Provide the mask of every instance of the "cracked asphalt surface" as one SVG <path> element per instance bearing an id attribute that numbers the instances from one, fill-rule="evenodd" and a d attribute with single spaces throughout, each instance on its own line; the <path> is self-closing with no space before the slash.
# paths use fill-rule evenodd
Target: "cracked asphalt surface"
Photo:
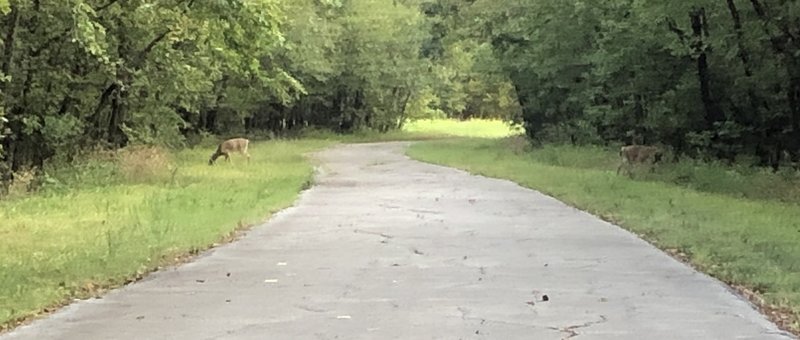
<path id="1" fill-rule="evenodd" d="M 792 339 L 722 284 L 685 266 L 623 230 L 551 198 L 508 182 L 478 177 L 457 170 L 415 162 L 402 155 L 407 142 L 339 146 L 316 155 L 323 168 L 315 187 L 304 193 L 296 206 L 280 213 L 263 226 L 254 229 L 239 241 L 208 252 L 192 263 L 153 274 L 141 282 L 111 292 L 102 298 L 76 303 L 47 318 L 0 337 L 3 339 L 440 339 Z"/>

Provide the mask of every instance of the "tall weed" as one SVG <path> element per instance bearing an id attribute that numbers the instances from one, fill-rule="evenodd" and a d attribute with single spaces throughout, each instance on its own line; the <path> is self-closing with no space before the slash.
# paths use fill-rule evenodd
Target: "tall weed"
<path id="1" fill-rule="evenodd" d="M 136 146 L 123 149 L 117 152 L 115 162 L 118 168 L 119 174 L 126 182 L 133 183 L 158 183 L 168 181 L 177 169 L 169 152 L 160 147 L 150 146 Z"/>

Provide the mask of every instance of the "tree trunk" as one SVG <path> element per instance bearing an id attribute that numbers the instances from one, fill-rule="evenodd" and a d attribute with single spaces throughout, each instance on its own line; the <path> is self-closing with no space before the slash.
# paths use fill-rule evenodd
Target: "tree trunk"
<path id="1" fill-rule="evenodd" d="M 406 111 L 408 103 L 412 95 L 411 91 L 408 91 L 401 103 L 400 114 L 399 120 L 397 128 L 402 129 L 405 123 L 406 119 Z"/>
<path id="2" fill-rule="evenodd" d="M 743 68 L 746 76 L 751 77 L 753 75 L 749 60 L 750 60 L 749 52 L 744 43 L 745 39 L 740 14 L 734 0 L 726 0 L 728 5 L 729 11 L 731 15 L 733 21 L 734 29 L 736 33 L 737 39 L 737 43 L 739 50 L 738 55 L 742 62 Z"/>
<path id="3" fill-rule="evenodd" d="M 108 120 L 107 133 L 107 143 L 116 147 L 122 147 L 128 142 L 127 137 L 122 129 L 122 126 L 125 120 L 126 106 L 126 99 L 128 95 L 128 91 L 123 91 L 118 88 L 112 99 L 110 115 Z"/>
<path id="4" fill-rule="evenodd" d="M 649 141 L 647 134 L 647 132 L 644 127 L 645 114 L 645 110 L 643 100 L 643 96 L 639 94 L 634 94 L 634 105 L 633 116 L 635 124 L 634 125 L 635 133 L 634 140 L 639 139 L 642 144 L 646 145 Z"/>
<path id="5" fill-rule="evenodd" d="M 700 85 L 701 97 L 704 106 L 705 114 L 705 130 L 713 130 L 716 123 L 723 121 L 725 118 L 724 114 L 720 108 L 711 91 L 711 75 L 707 51 L 705 44 L 705 39 L 708 33 L 706 16 L 703 7 L 692 11 L 690 15 L 693 33 L 695 40 L 692 47 L 698 55 L 697 60 L 697 72 Z"/>
<path id="6" fill-rule="evenodd" d="M 789 142 L 787 146 L 790 156 L 792 162 L 796 168 L 800 167 L 800 77 L 794 76 L 791 81 L 788 95 L 791 113 L 791 123 L 792 131 L 789 136 Z"/>
<path id="7" fill-rule="evenodd" d="M 106 107 L 114 94 L 116 93 L 118 86 L 115 82 L 112 82 L 103 92 L 100 97 L 97 105 L 91 119 L 93 123 L 93 131 L 90 132 L 90 135 L 93 140 L 98 140 L 106 137 L 103 131 L 108 131 L 103 126 L 103 122 L 106 121 L 104 112 Z"/>

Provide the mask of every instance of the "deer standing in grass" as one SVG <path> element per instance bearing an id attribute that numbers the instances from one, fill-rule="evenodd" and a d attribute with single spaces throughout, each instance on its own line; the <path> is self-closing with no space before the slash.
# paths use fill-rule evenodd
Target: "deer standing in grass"
<path id="1" fill-rule="evenodd" d="M 617 170 L 617 176 L 624 165 L 628 165 L 626 168 L 628 174 L 631 175 L 630 167 L 638 163 L 644 163 L 650 161 L 654 165 L 662 160 L 663 154 L 660 148 L 654 146 L 633 145 L 623 146 L 620 150 L 621 163 Z M 655 170 L 651 167 L 651 171 Z"/>
<path id="2" fill-rule="evenodd" d="M 250 156 L 248 152 L 249 140 L 244 138 L 233 138 L 220 143 L 215 153 L 212 154 L 209 160 L 209 165 L 213 165 L 217 158 L 224 156 L 226 161 L 230 163 L 230 153 L 237 152 L 247 157 L 248 164 L 250 160 Z"/>

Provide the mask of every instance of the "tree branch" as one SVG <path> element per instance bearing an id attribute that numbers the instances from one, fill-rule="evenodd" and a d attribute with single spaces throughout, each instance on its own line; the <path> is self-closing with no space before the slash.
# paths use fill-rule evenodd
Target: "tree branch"
<path id="1" fill-rule="evenodd" d="M 667 24 L 670 31 L 674 32 L 679 38 L 682 42 L 686 42 L 686 34 L 683 30 L 679 28 L 674 20 L 675 19 L 668 18 L 667 20 Z"/>
<path id="2" fill-rule="evenodd" d="M 146 57 L 155 47 L 158 43 L 162 41 L 166 38 L 168 34 L 172 32 L 171 29 L 167 29 L 162 33 L 157 36 L 149 43 L 146 46 L 139 54 L 140 60 L 143 61 Z M 196 0 L 188 0 L 187 6 L 184 10 L 184 15 L 194 4 Z"/>
<path id="3" fill-rule="evenodd" d="M 152 40 L 140 53 L 141 58 L 143 58 L 152 51 L 153 48 L 161 41 L 166 38 L 166 37 L 171 31 L 172 30 L 168 29 L 162 33 Z"/>
<path id="4" fill-rule="evenodd" d="M 94 9 L 95 12 L 99 12 L 104 10 L 108 8 L 118 2 L 120 0 L 111 0 L 106 4 L 101 6 Z"/>

